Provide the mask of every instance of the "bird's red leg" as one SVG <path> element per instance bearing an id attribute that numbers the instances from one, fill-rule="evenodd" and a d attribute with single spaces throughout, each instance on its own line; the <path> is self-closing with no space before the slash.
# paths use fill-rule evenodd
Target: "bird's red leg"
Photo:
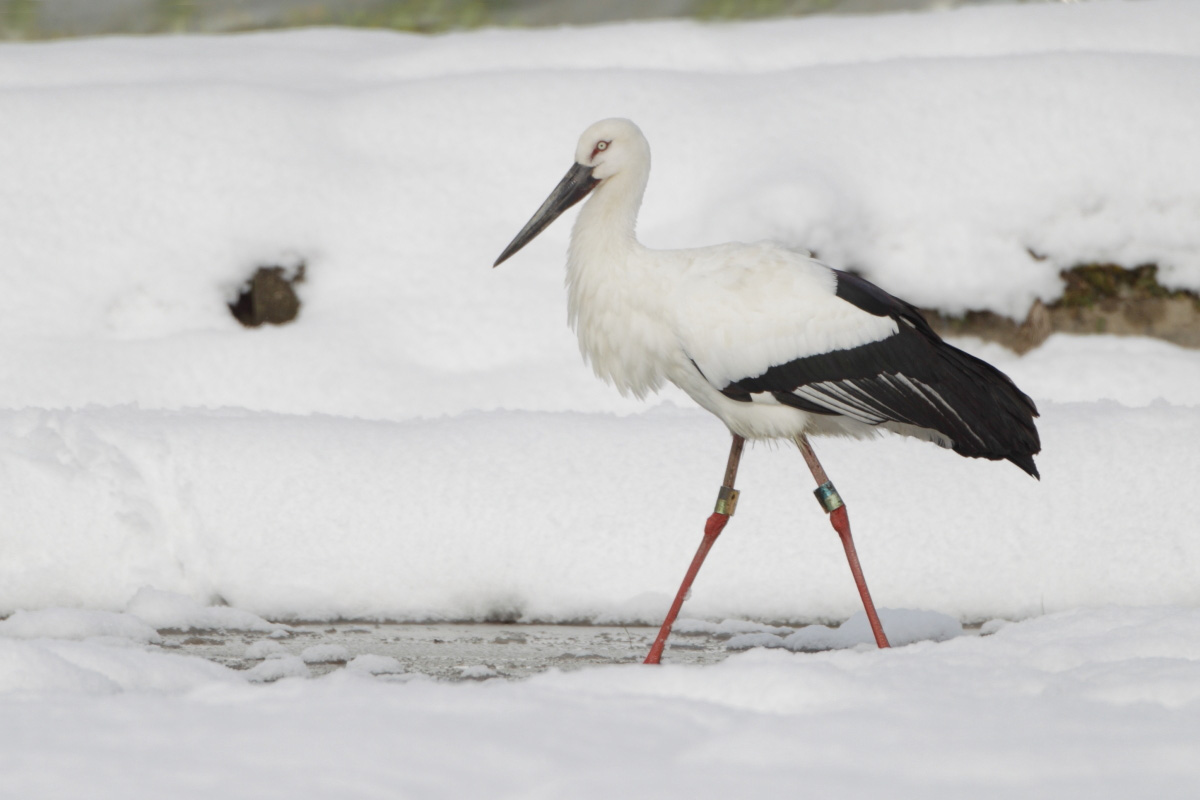
<path id="1" fill-rule="evenodd" d="M 745 439 L 734 433 L 726 470 L 724 482 L 719 492 L 715 511 L 707 520 L 702 540 L 657 636 L 645 660 L 644 664 L 658 664 L 675 620 L 695 578 L 708 552 L 722 531 L 735 509 L 738 493 L 733 487 Z"/>
<path id="2" fill-rule="evenodd" d="M 818 485 L 815 493 L 819 501 L 830 517 L 831 523 L 841 540 L 858 590 L 862 600 L 878 648 L 885 648 L 890 646 L 878 617 L 863 575 L 851 534 L 846 508 L 815 455 L 805 435 L 801 434 L 795 439 Z"/>

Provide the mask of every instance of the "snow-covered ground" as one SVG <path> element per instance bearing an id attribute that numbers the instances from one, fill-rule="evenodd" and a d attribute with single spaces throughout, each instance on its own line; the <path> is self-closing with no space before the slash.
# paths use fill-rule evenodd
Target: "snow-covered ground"
<path id="1" fill-rule="evenodd" d="M 5 557 L 0 565 L 4 610 L 61 605 L 120 610 L 143 585 L 225 603 L 273 618 L 518 619 L 547 621 L 654 622 L 660 619 L 696 545 L 720 483 L 728 441 L 721 425 L 699 410 L 662 408 L 629 417 L 565 413 L 489 412 L 432 420 L 393 422 L 241 412 L 151 412 L 127 408 L 0 412 L 0 455 Z M 826 466 L 849 504 L 868 578 L 882 606 L 934 609 L 968 621 L 1021 617 L 1098 603 L 1200 605 L 1200 493 L 1187 488 L 1197 462 L 1200 416 L 1195 405 L 1042 402 L 1041 483 L 1006 463 L 966 462 L 934 446 L 893 438 L 872 443 L 818 442 Z M 794 448 L 754 448 L 744 458 L 739 509 L 686 609 L 691 615 L 791 621 L 842 620 L 859 606 L 839 543 L 811 494 L 811 478 Z M 1198 372 L 1200 353 L 1180 354 L 1177 368 Z"/>
<path id="2" fill-rule="evenodd" d="M 857 269 L 907 300 L 952 312 L 981 307 L 1016 316 L 1060 291 L 1058 269 L 1079 262 L 1158 263 L 1164 283 L 1200 290 L 1200 4 L 1151 0 L 728 25 L 661 23 L 574 30 L 490 31 L 435 37 L 323 30 L 218 38 L 114 39 L 0 47 L 0 615 L 0 797 L 747 797 L 752 791 L 900 797 L 1189 797 L 1200 776 L 1200 491 L 1200 353 L 1149 340 L 1057 336 L 1021 359 L 992 344 L 961 342 L 1010 374 L 1041 406 L 1042 479 L 905 440 L 815 443 L 854 516 L 856 539 L 877 601 L 918 643 L 882 653 L 816 627 L 790 641 L 737 621 L 735 645 L 764 644 L 711 667 L 616 667 L 451 685 L 393 672 L 382 655 L 310 681 L 301 657 L 272 652 L 259 671 L 239 672 L 158 647 L 161 628 L 234 628 L 288 636 L 276 623 L 302 619 L 654 622 L 662 615 L 710 511 L 728 443 L 720 424 L 671 391 L 646 403 L 622 398 L 590 376 L 564 323 L 562 222 L 498 271 L 489 265 L 568 166 L 578 131 L 602 116 L 631 116 L 649 136 L 656 159 L 640 232 L 653 247 L 772 237 Z M 754 447 L 743 461 L 740 508 L 683 609 L 698 628 L 729 618 L 791 625 L 846 620 L 858 605 L 837 541 L 810 495 L 810 477 L 794 449 Z M 281 328 L 241 329 L 224 305 L 257 264 L 307 265 L 299 321 Z M 986 636 L 958 635 L 957 622 L 983 623 Z M 463 664 L 465 677 L 487 678 L 485 665 Z M 849 648 L 805 654 L 813 643 Z"/>
<path id="3" fill-rule="evenodd" d="M 1194 798 L 1200 728 L 1200 613 L 1195 608 L 1111 608 L 1069 611 L 1003 627 L 987 637 L 965 636 L 880 652 L 870 647 L 800 655 L 779 649 L 755 649 L 708 668 L 627 666 L 543 674 L 519 683 L 494 680 L 449 684 L 404 674 L 370 674 L 380 666 L 360 660 L 319 680 L 283 679 L 265 686 L 211 662 L 109 643 L 0 639 L 2 796 L 14 798 L 460 798 L 686 798 L 825 796 L 876 798 Z M 262 663 L 303 670 L 299 658 Z"/>

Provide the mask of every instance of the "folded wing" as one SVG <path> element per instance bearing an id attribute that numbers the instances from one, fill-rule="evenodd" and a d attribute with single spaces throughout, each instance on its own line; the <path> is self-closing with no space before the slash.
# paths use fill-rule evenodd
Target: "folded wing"
<path id="1" fill-rule="evenodd" d="M 851 273 L 831 270 L 837 281 L 833 292 L 822 300 L 833 308 L 826 318 L 839 320 L 841 325 L 872 331 L 873 340 L 844 347 L 797 349 L 790 358 L 778 359 L 763 371 L 722 382 L 710 380 L 726 397 L 743 402 L 770 400 L 816 414 L 839 415 L 871 426 L 897 423 L 939 433 L 928 438 L 944 441 L 960 455 L 1011 461 L 1034 477 L 1039 476 L 1032 457 L 1041 447 L 1034 420 L 1038 413 L 1032 400 L 998 369 L 942 341 L 915 308 Z M 892 320 L 892 332 L 879 336 L 878 320 Z M 853 331 L 840 337 L 842 341 L 854 342 Z"/>

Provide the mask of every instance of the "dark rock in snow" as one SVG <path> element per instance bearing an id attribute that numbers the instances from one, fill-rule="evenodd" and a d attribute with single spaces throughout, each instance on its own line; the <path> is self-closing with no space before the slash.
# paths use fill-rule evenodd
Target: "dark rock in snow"
<path id="1" fill-rule="evenodd" d="M 265 323 L 282 324 L 292 321 L 297 317 L 301 304 L 293 286 L 304 280 L 305 265 L 302 261 L 294 270 L 279 266 L 264 266 L 259 268 L 243 287 L 236 300 L 228 304 L 232 315 L 246 327 L 256 327 Z"/>

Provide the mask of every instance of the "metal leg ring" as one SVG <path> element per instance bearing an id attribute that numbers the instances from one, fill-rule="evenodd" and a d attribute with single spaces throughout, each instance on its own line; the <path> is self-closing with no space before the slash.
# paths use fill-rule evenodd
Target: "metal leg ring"
<path id="1" fill-rule="evenodd" d="M 814 493 L 820 505 L 827 514 L 832 512 L 845 505 L 843 501 L 831 482 L 827 481 L 816 489 Z"/>
<path id="2" fill-rule="evenodd" d="M 715 508 L 716 513 L 732 516 L 736 508 L 739 495 L 738 491 L 727 486 L 722 486 L 719 491 L 718 498 Z"/>

